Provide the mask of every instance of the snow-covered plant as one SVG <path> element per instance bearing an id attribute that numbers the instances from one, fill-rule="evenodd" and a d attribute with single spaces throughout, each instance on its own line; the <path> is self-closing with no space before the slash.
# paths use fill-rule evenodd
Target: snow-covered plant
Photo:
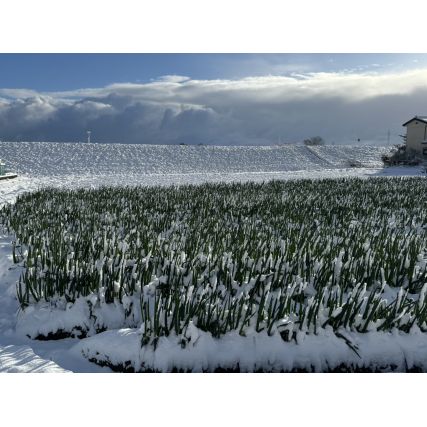
<path id="1" fill-rule="evenodd" d="M 343 328 L 365 332 L 397 328 L 408 332 L 414 325 L 427 330 L 427 304 L 425 300 L 427 230 L 427 182 L 424 178 L 312 180 L 262 183 L 206 184 L 198 186 L 162 187 L 134 187 L 69 190 L 45 189 L 18 197 L 16 204 L 4 206 L 0 212 L 2 228 L 15 232 L 14 259 L 25 267 L 17 286 L 17 296 L 23 309 L 39 301 L 65 301 L 72 304 L 79 298 L 95 295 L 98 304 L 122 304 L 127 317 L 141 327 L 145 343 L 163 335 L 178 334 L 186 342 L 192 339 L 188 330 L 195 327 L 211 332 L 216 338 L 232 330 L 244 335 L 252 332 L 278 334 L 287 341 L 329 326 L 342 334 Z"/>

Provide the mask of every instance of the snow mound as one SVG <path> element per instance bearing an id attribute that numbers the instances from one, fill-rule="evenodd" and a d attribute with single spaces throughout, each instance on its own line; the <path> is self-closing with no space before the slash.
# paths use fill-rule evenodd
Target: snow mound
<path id="1" fill-rule="evenodd" d="M 118 370 L 169 372 L 175 370 L 189 372 L 213 372 L 217 369 L 244 372 L 255 372 L 259 370 L 266 372 L 290 372 L 294 371 L 323 372 L 338 370 L 364 370 L 382 372 L 386 371 L 403 372 L 418 369 L 425 371 L 427 367 L 427 335 L 415 330 L 410 334 L 397 331 L 363 334 L 344 331 L 345 340 L 341 338 L 330 329 L 326 328 L 319 331 L 319 335 L 306 335 L 300 344 L 293 342 L 284 342 L 279 335 L 269 336 L 265 333 L 258 333 L 244 337 L 235 332 L 231 332 L 218 339 L 213 338 L 209 333 L 197 330 L 196 338 L 183 348 L 180 344 L 180 336 L 159 337 L 156 347 L 149 345 L 141 346 L 142 331 L 135 329 L 126 329 L 107 331 L 79 342 L 75 348 L 91 361 Z M 357 353 L 347 345 L 346 340 L 351 341 Z"/>

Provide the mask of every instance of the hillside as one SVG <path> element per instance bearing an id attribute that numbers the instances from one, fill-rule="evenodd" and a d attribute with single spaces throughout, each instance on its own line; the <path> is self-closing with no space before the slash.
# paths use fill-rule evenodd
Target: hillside
<path id="1" fill-rule="evenodd" d="M 332 146 L 310 147 L 293 145 L 277 146 L 242 146 L 236 147 L 214 146 L 175 146 L 119 144 L 50 143 L 46 142 L 1 142 L 0 147 L 0 157 L 6 161 L 10 168 L 19 173 L 34 176 L 51 176 L 125 173 L 130 175 L 139 174 L 237 173 L 248 172 L 283 172 L 307 170 L 318 170 L 350 167 L 352 163 L 357 162 L 364 167 L 382 167 L 381 155 L 390 149 L 386 147 L 355 146 Z"/>

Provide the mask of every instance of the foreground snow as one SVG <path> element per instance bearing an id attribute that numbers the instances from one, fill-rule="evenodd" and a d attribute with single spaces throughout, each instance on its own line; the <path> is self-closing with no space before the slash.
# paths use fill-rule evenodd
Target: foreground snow
<path id="1" fill-rule="evenodd" d="M 78 340 L 69 339 L 58 341 L 37 341 L 31 340 L 27 337 L 16 332 L 15 326 L 20 313 L 20 309 L 15 296 L 15 284 L 19 277 L 21 270 L 21 266 L 13 264 L 11 253 L 11 244 L 12 236 L 0 236 L 0 355 L 0 372 L 65 372 L 69 371 L 86 372 L 95 372 L 109 370 L 99 368 L 82 358 L 81 354 L 72 350 Z"/>
<path id="2" fill-rule="evenodd" d="M 164 185 L 188 183 L 196 184 L 204 182 L 261 181 L 276 179 L 325 178 L 356 176 L 407 176 L 422 175 L 422 168 L 407 167 L 381 168 L 380 155 L 389 149 L 381 147 L 182 147 L 41 143 L 0 143 L 0 153 L 12 170 L 18 172 L 18 179 L 0 181 L 0 203 L 13 203 L 19 194 L 47 186 L 71 188 L 87 187 L 91 188 L 106 185 Z M 13 236 L 2 234 L 0 240 L 0 372 L 87 372 L 110 371 L 107 367 L 101 368 L 87 360 L 96 357 L 100 363 L 107 362 L 107 351 L 110 364 L 125 364 L 129 362 L 135 370 L 148 369 L 167 371 L 173 368 L 187 370 L 210 371 L 219 366 L 235 369 L 238 362 L 240 370 L 253 371 L 263 364 L 279 371 L 297 369 L 314 370 L 335 369 L 340 359 L 348 360 L 361 369 L 360 359 L 343 340 L 324 330 L 320 336 L 307 337 L 304 345 L 286 344 L 276 335 L 267 350 L 264 340 L 272 337 L 243 337 L 230 335 L 219 341 L 198 330 L 198 342 L 183 349 L 172 338 L 160 340 L 158 345 L 166 350 L 154 353 L 150 346 L 141 350 L 139 330 L 125 329 L 105 332 L 82 340 L 70 338 L 58 341 L 31 341 L 24 330 L 16 329 L 19 309 L 15 296 L 15 285 L 22 268 L 13 264 L 11 257 L 11 243 Z M 427 339 L 416 330 L 410 336 L 398 333 L 357 336 L 351 337 L 363 354 L 364 360 L 371 361 L 372 366 L 380 368 L 386 364 L 394 365 L 398 371 L 414 367 L 427 368 L 427 361 L 420 355 L 427 354 Z M 40 319 L 32 318 L 35 326 L 40 327 Z M 317 347 L 318 356 L 313 358 L 313 345 Z M 122 353 L 124 341 L 128 350 L 126 355 Z M 350 162 L 362 167 L 349 167 Z"/>
<path id="3" fill-rule="evenodd" d="M 340 369 L 346 360 L 344 369 L 350 367 L 355 370 L 392 371 L 404 372 L 415 368 L 425 371 L 427 367 L 427 335 L 415 329 L 411 334 L 396 331 L 390 333 L 374 332 L 366 334 L 359 334 L 342 331 L 342 335 L 353 344 L 356 351 L 352 350 L 343 339 L 339 338 L 331 329 L 320 329 L 319 335 L 304 335 L 302 343 L 284 342 L 279 335 L 269 336 L 265 333 L 257 333 L 244 337 L 234 332 L 227 334 L 220 339 L 215 339 L 208 333 L 195 329 L 192 333 L 192 340 L 185 348 L 181 348 L 179 338 L 175 336 L 160 337 L 155 350 L 151 345 L 141 347 L 142 331 L 127 329 L 108 331 L 81 341 L 76 347 L 87 358 L 102 364 L 139 371 L 150 371 L 169 372 L 173 370 L 195 372 L 212 372 L 218 369 L 245 372 L 255 372 L 259 370 L 270 372 L 290 371 L 324 372 Z"/>
<path id="4" fill-rule="evenodd" d="M 32 373 L 42 373 L 46 372 L 53 373 L 57 373 L 70 372 L 60 367 L 56 363 L 44 359 L 38 356 L 34 353 L 33 349 L 26 345 L 20 346 L 12 345 L 8 345 L 4 347 L 0 347 L 0 372 Z"/>

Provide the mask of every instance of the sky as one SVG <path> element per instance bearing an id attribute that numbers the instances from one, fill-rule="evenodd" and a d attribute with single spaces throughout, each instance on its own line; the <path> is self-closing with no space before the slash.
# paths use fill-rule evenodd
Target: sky
<path id="1" fill-rule="evenodd" d="M 91 130 L 93 142 L 119 142 L 126 143 L 243 145 L 289 143 L 299 143 L 309 137 L 319 135 L 329 144 L 370 143 L 374 144 L 399 143 L 404 130 L 401 124 L 414 115 L 427 115 L 427 54 L 370 54 L 0 54 L 0 141 L 83 141 L 87 130 Z"/>

